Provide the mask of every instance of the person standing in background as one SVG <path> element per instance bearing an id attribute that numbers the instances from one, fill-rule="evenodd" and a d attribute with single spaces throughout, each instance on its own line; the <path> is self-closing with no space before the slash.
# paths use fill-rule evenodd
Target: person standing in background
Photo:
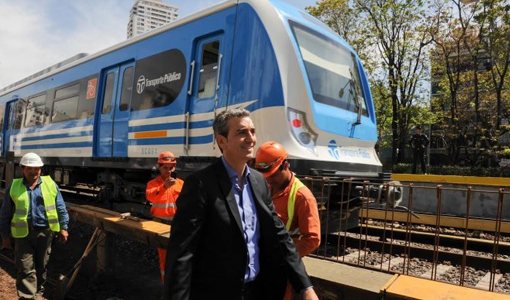
<path id="1" fill-rule="evenodd" d="M 412 173 L 416 175 L 416 171 L 418 160 L 421 164 L 422 174 L 426 174 L 425 154 L 425 150 L 429 143 L 429 139 L 422 131 L 422 126 L 418 124 L 415 128 L 415 133 L 411 136 L 410 144 L 413 150 L 413 162 Z"/>
<path id="2" fill-rule="evenodd" d="M 160 175 L 148 182 L 146 190 L 146 198 L 151 204 L 151 213 L 154 217 L 155 220 L 170 225 L 176 212 L 176 207 L 175 203 L 181 191 L 184 182 L 180 179 L 176 178 L 175 167 L 176 169 L 177 159 L 171 151 L 161 152 L 158 158 L 157 165 Z M 165 280 L 165 271 L 166 249 L 162 248 L 157 248 L 160 265 L 160 270 L 162 282 Z"/>
<path id="3" fill-rule="evenodd" d="M 263 174 L 271 189 L 273 203 L 278 216 L 286 226 L 295 244 L 300 256 L 303 257 L 311 253 L 319 247 L 321 233 L 317 202 L 313 194 L 295 175 L 290 169 L 290 164 L 287 159 L 289 155 L 282 145 L 272 140 L 261 145 L 256 153 L 255 162 L 255 169 Z M 293 295 L 291 286 L 289 283 L 283 300 L 289 300 L 294 298 L 298 295 Z"/>
<path id="4" fill-rule="evenodd" d="M 41 176 L 41 170 L 43 163 L 40 157 L 34 153 L 27 153 L 21 159 L 20 164 L 24 178 L 16 178 L 6 190 L 5 198 L 0 213 L 0 229 L 3 247 L 12 248 L 12 236 L 15 244 L 14 250 L 17 269 L 17 275 L 16 286 L 19 299 L 36 299 L 36 295 L 44 293 L 44 284 L 46 280 L 47 265 L 51 251 L 51 246 L 55 233 L 60 233 L 60 239 L 64 244 L 68 240 L 68 226 L 69 218 L 63 198 L 57 185 L 49 176 Z"/>

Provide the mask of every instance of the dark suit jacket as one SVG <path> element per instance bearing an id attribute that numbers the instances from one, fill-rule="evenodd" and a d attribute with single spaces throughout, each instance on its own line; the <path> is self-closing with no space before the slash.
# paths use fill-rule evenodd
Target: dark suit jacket
<path id="1" fill-rule="evenodd" d="M 247 262 L 247 250 L 240 216 L 228 174 L 220 158 L 210 166 L 187 177 L 182 191 L 177 201 L 177 211 L 173 220 L 167 252 L 164 293 L 163 299 L 227 299 L 240 300 Z M 249 178 L 256 206 L 260 232 L 260 272 L 254 283 L 258 299 L 265 300 L 269 299 L 282 300 L 287 280 L 291 282 L 297 292 L 311 285 L 298 253 L 283 224 L 275 212 L 270 193 L 264 177 L 252 169 Z"/>

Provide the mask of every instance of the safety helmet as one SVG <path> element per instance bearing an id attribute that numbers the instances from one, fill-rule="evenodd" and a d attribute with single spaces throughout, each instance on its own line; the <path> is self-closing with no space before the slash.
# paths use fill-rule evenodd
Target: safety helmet
<path id="1" fill-rule="evenodd" d="M 177 159 L 173 153 L 168 151 L 164 151 L 166 152 L 161 152 L 159 155 L 157 163 L 160 164 L 171 164 L 175 165 L 177 163 L 176 161 Z"/>
<path id="2" fill-rule="evenodd" d="M 282 145 L 278 143 L 273 141 L 269 141 L 262 144 L 257 151 L 255 159 L 255 168 L 260 172 L 267 178 L 274 174 L 289 155 Z"/>
<path id="3" fill-rule="evenodd" d="M 40 156 L 35 153 L 29 152 L 30 153 L 26 153 L 21 159 L 20 164 L 21 166 L 34 167 L 41 167 L 44 165 L 40 157 Z"/>

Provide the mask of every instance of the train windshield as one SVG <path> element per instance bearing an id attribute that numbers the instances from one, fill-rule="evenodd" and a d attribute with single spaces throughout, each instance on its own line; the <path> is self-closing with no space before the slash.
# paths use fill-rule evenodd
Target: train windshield
<path id="1" fill-rule="evenodd" d="M 357 61 L 355 55 L 349 50 L 338 42 L 327 37 L 315 31 L 296 23 L 290 22 L 291 26 L 304 62 L 308 78 L 311 86 L 314 99 L 319 102 L 348 110 L 353 112 L 357 112 L 360 104 L 362 107 L 362 114 L 368 116 L 365 100 L 363 96 Z"/>

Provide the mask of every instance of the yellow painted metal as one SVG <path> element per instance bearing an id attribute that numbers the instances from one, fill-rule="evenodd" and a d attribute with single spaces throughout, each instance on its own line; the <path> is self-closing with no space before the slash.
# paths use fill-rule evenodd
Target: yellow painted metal
<path id="1" fill-rule="evenodd" d="M 432 281 L 431 280 L 403 275 L 399 275 L 397 279 L 392 282 L 386 289 L 380 292 L 385 294 L 384 299 L 398 300 L 402 299 L 411 300 L 482 300 L 510 300 L 510 295 L 500 294 L 492 292 L 454 285 L 442 282 Z"/>
<path id="2" fill-rule="evenodd" d="M 442 175 L 429 175 L 407 174 L 397 174 L 393 173 L 391 177 L 393 181 L 412 182 L 417 182 L 440 183 L 460 184 L 473 185 L 482 185 L 504 187 L 510 187 L 510 178 L 496 177 L 484 177 L 464 176 Z"/>
<path id="3" fill-rule="evenodd" d="M 373 209 L 361 209 L 359 213 L 360 218 L 366 218 L 380 220 L 386 220 L 390 222 L 407 222 L 409 213 L 405 212 L 396 212 Z M 477 230 L 490 232 L 494 232 L 496 228 L 497 222 L 491 220 L 477 219 L 471 218 L 468 223 L 468 229 L 473 230 Z M 453 217 L 444 215 L 440 217 L 440 227 L 466 228 L 466 218 L 458 217 Z M 417 218 L 411 214 L 411 224 L 419 224 L 435 226 L 437 221 L 436 215 L 416 214 L 420 217 Z M 510 222 L 501 221 L 501 233 L 510 233 Z"/>
<path id="4" fill-rule="evenodd" d="M 390 286 L 397 280 L 400 275 L 398 274 L 394 274 L 391 279 L 384 284 L 381 288 L 381 293 L 382 293 L 388 289 L 389 289 Z"/>

